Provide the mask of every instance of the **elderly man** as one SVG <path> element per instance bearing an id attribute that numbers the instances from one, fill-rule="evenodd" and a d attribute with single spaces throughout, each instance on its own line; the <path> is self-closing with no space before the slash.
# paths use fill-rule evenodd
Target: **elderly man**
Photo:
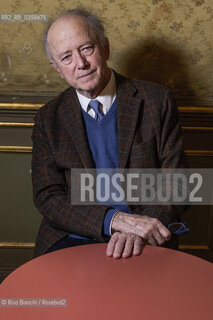
<path id="1" fill-rule="evenodd" d="M 32 174 L 34 193 L 34 202 L 43 217 L 36 243 L 35 255 L 40 255 L 58 249 L 77 245 L 101 242 L 108 242 L 106 254 L 115 258 L 126 257 L 140 254 L 143 244 L 174 246 L 170 232 L 167 227 L 170 222 L 179 221 L 181 212 L 185 207 L 169 206 L 124 205 L 119 208 L 100 204 L 84 206 L 78 205 L 72 205 L 70 198 L 70 173 L 72 168 L 178 168 L 186 166 L 182 143 L 182 137 L 176 107 L 168 89 L 160 85 L 138 80 L 129 79 L 118 74 L 110 69 L 107 64 L 110 52 L 109 42 L 105 35 L 103 26 L 99 19 L 92 14 L 82 9 L 74 9 L 65 13 L 55 20 L 48 28 L 45 34 L 45 45 L 48 57 L 52 66 L 70 86 L 56 98 L 49 102 L 37 112 L 32 138 L 33 144 Z"/>

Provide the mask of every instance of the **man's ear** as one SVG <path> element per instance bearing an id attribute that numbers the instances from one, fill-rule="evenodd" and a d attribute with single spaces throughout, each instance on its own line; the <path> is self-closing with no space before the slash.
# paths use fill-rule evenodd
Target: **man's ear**
<path id="1" fill-rule="evenodd" d="M 57 64 L 57 62 L 56 64 L 53 60 L 49 60 L 50 65 L 58 72 L 59 72 L 59 73 L 62 78 L 63 80 L 64 78 Z"/>

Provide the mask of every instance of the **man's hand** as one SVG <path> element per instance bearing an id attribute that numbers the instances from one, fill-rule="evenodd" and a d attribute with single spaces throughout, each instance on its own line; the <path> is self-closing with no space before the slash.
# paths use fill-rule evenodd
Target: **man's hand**
<path id="1" fill-rule="evenodd" d="M 165 242 L 170 240 L 171 234 L 169 230 L 157 219 L 146 216 L 142 216 L 135 214 L 130 214 L 119 212 L 114 216 L 112 223 L 112 230 L 116 231 L 120 231 L 122 233 L 131 233 L 137 235 L 143 239 L 148 241 L 149 244 L 154 245 L 161 245 Z"/>
<path id="2" fill-rule="evenodd" d="M 142 238 L 137 235 L 131 233 L 127 233 L 115 232 L 111 237 L 111 238 L 108 244 L 106 252 L 107 256 L 111 256 L 114 258 L 119 258 L 124 257 L 122 258 L 127 258 L 133 255 L 138 255 L 142 252 L 143 244 Z"/>

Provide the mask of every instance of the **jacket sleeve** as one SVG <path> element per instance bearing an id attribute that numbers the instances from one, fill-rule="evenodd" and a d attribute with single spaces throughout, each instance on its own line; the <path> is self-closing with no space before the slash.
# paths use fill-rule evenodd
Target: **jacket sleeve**
<path id="1" fill-rule="evenodd" d="M 157 149 L 160 168 L 164 169 L 169 168 L 188 168 L 188 165 L 183 146 L 183 136 L 179 120 L 178 112 L 175 101 L 169 89 L 164 88 L 164 95 L 161 103 L 153 103 L 149 109 L 151 119 L 157 142 Z M 180 221 L 181 215 L 189 206 L 183 204 L 179 205 L 174 205 L 168 202 L 163 205 L 144 205 L 138 206 L 133 209 L 133 213 L 145 215 L 159 219 L 165 226 L 172 222 Z"/>
<path id="2" fill-rule="evenodd" d="M 33 145 L 32 168 L 32 178 L 33 186 L 34 202 L 37 208 L 52 228 L 70 233 L 74 233 L 83 236 L 103 241 L 103 223 L 106 212 L 109 208 L 101 205 L 92 205 L 88 206 L 78 205 L 71 205 L 71 200 L 70 189 L 66 179 L 70 179 L 70 170 L 65 170 L 57 166 L 47 137 L 47 129 L 44 125 L 42 119 L 42 111 L 39 110 L 35 118 L 35 123 L 32 135 Z"/>

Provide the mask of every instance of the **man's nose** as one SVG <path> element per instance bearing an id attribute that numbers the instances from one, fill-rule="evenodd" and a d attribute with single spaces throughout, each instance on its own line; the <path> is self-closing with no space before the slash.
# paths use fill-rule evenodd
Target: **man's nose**
<path id="1" fill-rule="evenodd" d="M 75 54 L 75 58 L 74 56 L 76 66 L 80 69 L 85 68 L 88 64 L 88 63 L 85 56 L 79 52 Z"/>

